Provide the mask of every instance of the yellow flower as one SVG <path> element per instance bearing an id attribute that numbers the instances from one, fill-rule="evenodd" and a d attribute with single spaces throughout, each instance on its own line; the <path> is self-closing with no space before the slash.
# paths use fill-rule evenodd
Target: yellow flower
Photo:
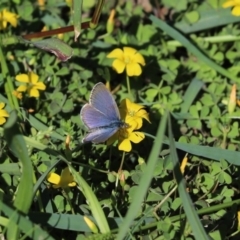
<path id="1" fill-rule="evenodd" d="M 15 79 L 20 82 L 24 83 L 24 85 L 20 85 L 17 89 L 16 91 L 19 92 L 23 92 L 27 91 L 30 97 L 39 97 L 39 90 L 45 90 L 46 88 L 45 84 L 41 82 L 38 82 L 39 76 L 32 72 L 27 73 L 29 74 L 21 74 L 17 75 Z"/>
<path id="2" fill-rule="evenodd" d="M 7 23 L 9 23 L 14 27 L 18 26 L 17 25 L 17 18 L 18 16 L 14 13 L 10 12 L 5 9 L 3 9 L 0 13 L 0 30 L 5 29 L 7 27 Z"/>
<path id="3" fill-rule="evenodd" d="M 143 57 L 140 53 L 138 53 L 136 49 L 129 47 L 123 47 L 123 51 L 119 48 L 114 49 L 114 50 L 107 55 L 108 58 L 113 58 L 115 59 L 112 64 L 112 66 L 117 72 L 118 73 L 122 73 L 126 67 L 126 72 L 128 76 L 137 76 L 141 75 L 142 71 L 141 67 L 140 65 L 144 66 L 145 65 L 145 61 Z"/>
<path id="4" fill-rule="evenodd" d="M 132 123 L 134 120 L 136 127 L 135 129 L 138 129 L 142 127 L 142 120 L 143 118 L 150 122 L 148 113 L 146 111 L 143 106 L 132 102 L 128 99 L 123 99 L 120 105 L 120 114 L 122 119 L 127 123 L 131 125 L 134 123 Z"/>
<path id="5" fill-rule="evenodd" d="M 5 107 L 5 103 L 2 103 L 1 101 L 0 106 L 0 125 L 4 124 L 6 121 L 6 117 L 9 117 L 9 115 L 6 110 L 2 109 Z"/>
<path id="6" fill-rule="evenodd" d="M 68 167 L 62 170 L 61 175 L 61 176 L 55 173 L 51 173 L 49 174 L 47 179 L 50 183 L 54 184 L 53 187 L 54 188 L 63 188 L 72 187 L 76 186 L 76 182 L 74 182 L 74 179 L 71 173 L 70 172 Z"/>
<path id="7" fill-rule="evenodd" d="M 224 8 L 233 7 L 232 12 L 231 11 L 232 15 L 236 16 L 240 16 L 240 0 L 227 0 L 227 1 L 223 3 L 222 7 Z"/>
<path id="8" fill-rule="evenodd" d="M 145 137 L 144 133 L 137 131 L 133 131 L 139 129 L 142 127 L 142 118 L 144 118 L 148 121 L 150 122 L 149 119 L 148 113 L 143 109 L 144 107 L 138 104 L 136 104 L 132 102 L 128 99 L 124 99 L 121 103 L 120 108 L 120 112 L 121 118 L 128 126 L 129 127 L 120 128 L 117 133 L 114 134 L 107 142 L 108 146 L 109 145 L 117 140 L 118 140 L 118 149 L 122 151 L 129 152 L 131 151 L 132 147 L 131 142 L 136 143 L 138 143 L 142 141 Z"/>

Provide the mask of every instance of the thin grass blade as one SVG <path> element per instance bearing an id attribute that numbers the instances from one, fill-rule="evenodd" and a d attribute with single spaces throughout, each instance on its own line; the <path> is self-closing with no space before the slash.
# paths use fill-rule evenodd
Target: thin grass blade
<path id="1" fill-rule="evenodd" d="M 154 25 L 155 25 L 159 28 L 164 31 L 170 36 L 174 39 L 180 42 L 187 50 L 193 54 L 200 60 L 210 67 L 224 76 L 230 79 L 234 82 L 239 82 L 239 79 L 223 68 L 217 64 L 212 60 L 208 57 L 197 47 L 189 40 L 182 34 L 172 27 L 165 22 L 152 15 L 151 14 L 150 19 Z"/>
<path id="2" fill-rule="evenodd" d="M 203 227 L 195 209 L 191 199 L 189 195 L 186 191 L 186 187 L 185 180 L 182 175 L 180 169 L 179 162 L 172 133 L 171 120 L 170 116 L 169 115 L 168 122 L 168 131 L 170 147 L 170 154 L 174 167 L 174 172 L 178 186 L 178 189 L 180 197 L 182 201 L 183 207 L 189 223 L 192 229 L 193 233 L 194 236 L 196 240 L 208 240 L 210 239 L 206 233 Z"/>
<path id="3" fill-rule="evenodd" d="M 132 223 L 138 212 L 141 207 L 142 202 L 147 191 L 150 183 L 152 179 L 153 173 L 155 169 L 156 163 L 158 161 L 158 157 L 160 150 L 161 150 L 165 132 L 166 128 L 167 120 L 168 113 L 166 112 L 162 118 L 161 122 L 159 124 L 155 141 L 150 153 L 147 163 L 147 168 L 146 166 L 145 172 L 141 179 L 137 190 L 135 194 L 126 216 L 123 221 L 122 225 L 120 227 L 119 232 L 116 239 L 120 240 L 124 239 L 125 235 L 128 233 Z"/>
<path id="4" fill-rule="evenodd" d="M 9 148 L 18 159 L 22 166 L 22 174 L 19 182 L 18 189 L 16 193 L 13 205 L 18 210 L 26 214 L 27 214 L 32 203 L 33 195 L 33 169 L 31 161 L 28 155 L 28 151 L 23 137 L 19 130 L 17 123 L 17 111 L 12 111 L 8 120 L 4 128 L 4 136 L 7 142 Z M 18 233 L 19 235 L 18 226 L 14 222 L 10 221 L 9 227 L 7 233 L 8 239 L 18 239 Z"/>

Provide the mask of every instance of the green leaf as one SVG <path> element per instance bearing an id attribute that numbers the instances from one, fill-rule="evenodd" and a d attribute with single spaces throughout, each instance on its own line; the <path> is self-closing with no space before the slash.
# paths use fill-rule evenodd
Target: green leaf
<path id="1" fill-rule="evenodd" d="M 15 208 L 23 213 L 27 214 L 32 203 L 33 193 L 33 170 L 31 161 L 28 155 L 28 151 L 23 137 L 19 130 L 17 123 L 17 111 L 12 111 L 7 122 L 4 127 L 4 136 L 7 142 L 8 146 L 13 153 L 18 159 L 22 166 L 22 173 L 18 187 L 13 204 Z M 11 221 L 9 227 L 7 234 L 9 239 L 18 239 L 18 225 Z"/>
<path id="2" fill-rule="evenodd" d="M 24 215 L 21 214 L 15 210 L 11 208 L 4 203 L 0 200 L 0 208 L 3 213 L 11 219 L 9 221 L 8 219 L 6 226 L 4 227 L 8 227 L 9 231 L 13 231 L 15 229 L 9 228 L 15 224 L 16 224 L 22 232 L 26 234 L 29 238 L 34 240 L 43 239 L 54 240 L 49 233 L 45 231 L 37 224 L 35 224 Z M 21 239 L 18 237 L 16 238 L 7 238 L 10 239 Z M 3 224 L 3 221 L 1 221 L 1 224 Z"/>
<path id="3" fill-rule="evenodd" d="M 82 13 L 82 10 L 83 0 L 75 0 L 71 3 L 73 4 L 72 9 L 73 17 L 74 33 L 75 37 L 74 38 L 75 43 L 81 32 Z"/>
<path id="4" fill-rule="evenodd" d="M 198 12 L 199 11 L 190 11 L 192 12 L 187 12 L 185 15 L 185 16 L 187 19 L 191 24 L 197 22 L 199 20 L 200 16 Z"/>
<path id="5" fill-rule="evenodd" d="M 59 39 L 57 38 L 50 38 L 34 42 L 26 40 L 22 38 L 19 40 L 21 40 L 29 44 L 31 44 L 38 48 L 54 54 L 58 59 L 62 61 L 66 61 L 70 59 L 72 57 L 73 53 L 73 49 L 68 45 Z"/>

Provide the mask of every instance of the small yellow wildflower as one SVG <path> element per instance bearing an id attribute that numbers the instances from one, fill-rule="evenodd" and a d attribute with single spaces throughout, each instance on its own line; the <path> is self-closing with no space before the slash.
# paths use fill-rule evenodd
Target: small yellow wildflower
<path id="1" fill-rule="evenodd" d="M 126 123 L 132 124 L 132 120 L 136 122 L 136 128 L 134 129 L 138 129 L 142 127 L 142 120 L 143 118 L 150 122 L 148 113 L 146 111 L 143 106 L 132 102 L 128 99 L 124 99 L 120 104 L 120 113 L 122 120 L 123 118 Z"/>
<path id="2" fill-rule="evenodd" d="M 47 179 L 50 183 L 54 184 L 53 187 L 54 188 L 64 188 L 62 189 L 69 187 L 74 187 L 76 186 L 76 182 L 74 182 L 74 179 L 71 173 L 70 172 L 68 167 L 62 170 L 61 175 L 61 176 L 55 173 L 51 173 L 49 174 Z"/>
<path id="3" fill-rule="evenodd" d="M 45 84 L 42 82 L 38 82 L 39 76 L 32 72 L 27 73 L 29 74 L 21 74 L 17 75 L 15 79 L 20 82 L 23 83 L 24 83 L 24 85 L 20 85 L 17 89 L 16 91 L 19 92 L 23 92 L 27 91 L 30 97 L 39 97 L 39 90 L 45 90 L 46 88 Z"/>
<path id="4" fill-rule="evenodd" d="M 117 72 L 118 73 L 122 73 L 126 67 L 126 72 L 128 76 L 137 76 L 141 75 L 142 71 L 141 67 L 140 65 L 144 66 L 145 65 L 145 61 L 143 57 L 140 53 L 138 53 L 136 49 L 129 47 L 123 47 L 123 50 L 119 48 L 114 49 L 114 50 L 107 55 L 107 58 L 113 58 L 115 59 L 112 64 L 112 66 Z"/>
<path id="5" fill-rule="evenodd" d="M 10 116 L 9 115 L 5 109 L 2 109 L 5 107 L 5 103 L 1 102 L 0 105 L 0 125 L 2 125 L 6 122 L 6 118 Z"/>
<path id="6" fill-rule="evenodd" d="M 131 151 L 132 147 L 131 142 L 136 143 L 138 143 L 142 141 L 145 137 L 144 133 L 137 131 L 133 131 L 139 129 L 142 127 L 142 118 L 144 118 L 148 121 L 150 122 L 149 120 L 148 113 L 143 109 L 144 107 L 138 104 L 132 102 L 128 99 L 124 99 L 121 103 L 120 107 L 120 111 L 121 119 L 129 126 L 125 128 L 120 128 L 117 133 L 114 134 L 107 142 L 108 145 L 118 140 L 118 149 L 122 151 L 129 152 Z"/>
<path id="7" fill-rule="evenodd" d="M 224 2 L 222 6 L 224 8 L 233 7 L 232 12 L 231 11 L 232 15 L 236 16 L 240 16 L 240 0 L 228 0 Z"/>
<path id="8" fill-rule="evenodd" d="M 0 13 L 0 30 L 2 30 L 6 28 L 7 27 L 7 23 L 9 23 L 14 27 L 18 26 L 17 25 L 17 18 L 18 16 L 14 13 L 10 12 L 5 9 L 3 9 Z"/>

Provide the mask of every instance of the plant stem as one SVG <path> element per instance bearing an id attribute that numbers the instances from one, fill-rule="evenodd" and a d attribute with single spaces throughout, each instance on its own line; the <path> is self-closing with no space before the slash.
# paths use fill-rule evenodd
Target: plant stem
<path id="1" fill-rule="evenodd" d="M 131 92 L 130 81 L 128 76 L 126 73 L 126 80 L 128 93 L 130 100 L 134 100 L 133 99 Z"/>

